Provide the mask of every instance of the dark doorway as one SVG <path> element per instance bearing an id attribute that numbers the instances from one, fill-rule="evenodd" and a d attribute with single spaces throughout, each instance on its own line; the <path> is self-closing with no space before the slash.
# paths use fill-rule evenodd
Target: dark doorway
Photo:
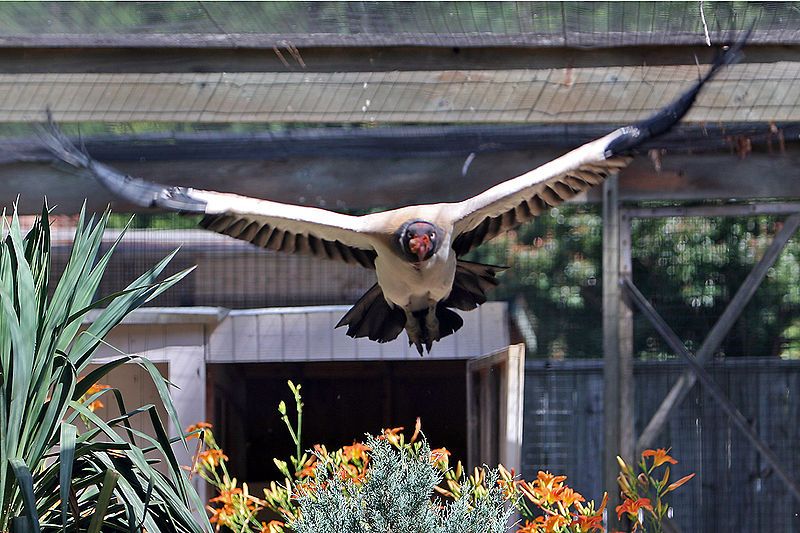
<path id="1" fill-rule="evenodd" d="M 286 383 L 289 379 L 302 385 L 304 408 L 302 442 L 305 449 L 317 443 L 324 444 L 331 450 L 364 438 L 365 433 L 378 434 L 382 428 L 405 426 L 407 435 L 412 433 L 416 417 L 421 417 L 423 431 L 432 447 L 446 446 L 456 459 L 466 459 L 467 434 L 466 419 L 466 361 L 428 361 L 208 364 L 209 395 L 218 439 L 229 457 L 233 475 L 250 483 L 278 478 L 272 457 L 287 459 L 295 450 L 286 428 L 281 421 L 277 406 L 284 400 L 294 421 L 294 401 Z"/>

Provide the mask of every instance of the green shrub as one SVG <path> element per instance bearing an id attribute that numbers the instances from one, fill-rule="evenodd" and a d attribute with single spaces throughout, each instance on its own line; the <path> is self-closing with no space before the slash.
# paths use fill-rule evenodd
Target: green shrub
<path id="1" fill-rule="evenodd" d="M 129 356 L 120 357 L 81 377 L 105 335 L 129 313 L 184 278 L 187 270 L 157 282 L 175 252 L 169 255 L 130 284 L 125 291 L 95 301 L 95 295 L 105 268 L 117 244 L 101 255 L 100 248 L 109 213 L 86 221 L 82 211 L 67 266 L 57 283 L 51 277 L 48 211 L 46 207 L 24 238 L 15 212 L 10 222 L 3 217 L 5 239 L 0 246 L 0 531 L 97 531 L 199 532 L 212 530 L 208 522 L 202 523 L 202 504 L 178 464 L 162 422 L 152 404 L 128 411 L 118 390 L 92 387 L 115 367 L 130 361 L 145 367 L 153 379 L 168 413 L 180 428 L 165 380 L 148 360 Z M 113 396 L 121 415 L 107 422 L 102 420 L 88 407 L 106 393 Z M 151 419 L 156 435 L 150 436 L 131 429 L 130 418 L 143 415 Z M 99 316 L 84 329 L 81 321 L 89 310 L 100 308 Z M 129 442 L 134 434 L 149 443 L 143 449 Z M 164 463 L 166 475 L 154 469 L 153 461 Z"/>
<path id="2" fill-rule="evenodd" d="M 507 523 L 512 511 L 506 503 L 497 481 L 498 473 L 492 470 L 486 477 L 488 491 L 480 497 L 474 497 L 475 487 L 465 479 L 462 484 L 460 497 L 450 502 L 434 497 L 434 489 L 442 480 L 442 474 L 432 461 L 430 448 L 423 438 L 421 445 L 398 448 L 387 441 L 369 437 L 367 443 L 370 459 L 369 472 L 363 483 L 355 483 L 352 479 L 334 474 L 326 463 L 327 458 L 320 458 L 313 483 L 296 488 L 301 517 L 290 525 L 298 533 L 388 533 L 392 532 L 419 533 L 499 533 L 507 531 Z"/>

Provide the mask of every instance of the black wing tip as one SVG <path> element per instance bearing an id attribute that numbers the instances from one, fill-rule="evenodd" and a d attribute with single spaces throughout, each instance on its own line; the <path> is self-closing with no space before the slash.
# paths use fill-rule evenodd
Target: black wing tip
<path id="1" fill-rule="evenodd" d="M 57 161 L 63 162 L 80 169 L 90 168 L 92 159 L 86 151 L 78 148 L 61 130 L 55 122 L 51 111 L 48 107 L 46 110 L 46 122 L 37 126 L 36 131 L 40 140 Z"/>
<path id="2" fill-rule="evenodd" d="M 737 62 L 741 57 L 741 52 L 753 31 L 754 25 L 751 25 L 743 37 L 718 55 L 707 72 L 688 90 L 673 102 L 650 117 L 634 125 L 621 128 L 621 134 L 609 143 L 605 151 L 605 157 L 609 158 L 613 156 L 626 154 L 646 141 L 665 133 L 681 120 L 691 108 L 704 84 L 712 78 L 723 67 Z"/>
<path id="3" fill-rule="evenodd" d="M 189 189 L 182 187 L 169 187 L 126 175 L 93 159 L 84 147 L 78 148 L 73 141 L 64 134 L 53 119 L 51 111 L 47 109 L 47 122 L 39 126 L 37 130 L 38 135 L 43 144 L 57 160 L 77 168 L 90 170 L 93 177 L 114 194 L 136 205 L 144 207 L 157 207 L 184 213 L 204 213 L 207 203 L 189 195 Z"/>

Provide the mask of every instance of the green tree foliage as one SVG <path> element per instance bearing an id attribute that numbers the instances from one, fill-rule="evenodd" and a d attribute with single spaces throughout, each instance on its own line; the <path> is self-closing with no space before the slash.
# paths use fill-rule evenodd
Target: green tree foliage
<path id="1" fill-rule="evenodd" d="M 634 280 L 690 348 L 696 350 L 772 240 L 781 225 L 779 218 L 768 216 L 752 217 L 674 218 L 635 221 L 633 231 L 634 255 Z M 800 265 L 798 258 L 800 243 L 795 239 L 789 242 L 719 349 L 719 354 L 727 356 L 773 356 L 796 357 L 798 340 L 796 327 L 800 318 Z M 637 350 L 643 355 L 660 357 L 668 350 L 643 318 L 638 318 L 635 326 Z"/>
<path id="2" fill-rule="evenodd" d="M 602 222 L 594 206 L 565 206 L 555 208 L 513 232 L 489 242 L 470 254 L 470 259 L 486 263 L 511 266 L 501 277 L 501 282 L 491 297 L 514 301 L 520 297 L 525 303 L 538 340 L 535 355 L 559 358 L 569 357 L 588 358 L 602 356 L 602 289 L 600 284 L 602 248 Z"/>
<path id="3" fill-rule="evenodd" d="M 471 260 L 513 266 L 504 275 L 493 297 L 513 301 L 520 296 L 525 303 L 537 337 L 536 356 L 562 358 L 600 357 L 602 344 L 602 225 L 598 206 L 567 205 L 554 209 L 514 232 L 493 241 L 473 252 Z M 704 338 L 771 241 L 780 226 L 778 217 L 757 217 L 671 218 L 635 220 L 632 227 L 634 281 L 691 349 L 698 349 Z M 798 357 L 800 349 L 800 242 L 792 239 L 720 348 L 719 353 L 728 356 L 771 356 Z M 643 317 L 635 318 L 635 350 L 641 357 L 660 358 L 673 356 Z"/>

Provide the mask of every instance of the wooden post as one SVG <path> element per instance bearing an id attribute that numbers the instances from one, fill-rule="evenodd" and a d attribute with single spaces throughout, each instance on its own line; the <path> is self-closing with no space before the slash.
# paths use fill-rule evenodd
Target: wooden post
<path id="1" fill-rule="evenodd" d="M 603 483 L 609 497 L 608 508 L 613 510 L 619 502 L 619 491 L 616 481 L 619 469 L 616 457 L 620 455 L 629 463 L 633 458 L 633 411 L 632 334 L 631 313 L 623 301 L 620 280 L 621 275 L 630 275 L 630 223 L 628 217 L 623 221 L 620 216 L 618 189 L 618 178 L 615 174 L 605 182 L 603 188 L 603 291 L 604 417 Z M 609 530 L 617 527 L 615 513 L 609 512 Z"/>

